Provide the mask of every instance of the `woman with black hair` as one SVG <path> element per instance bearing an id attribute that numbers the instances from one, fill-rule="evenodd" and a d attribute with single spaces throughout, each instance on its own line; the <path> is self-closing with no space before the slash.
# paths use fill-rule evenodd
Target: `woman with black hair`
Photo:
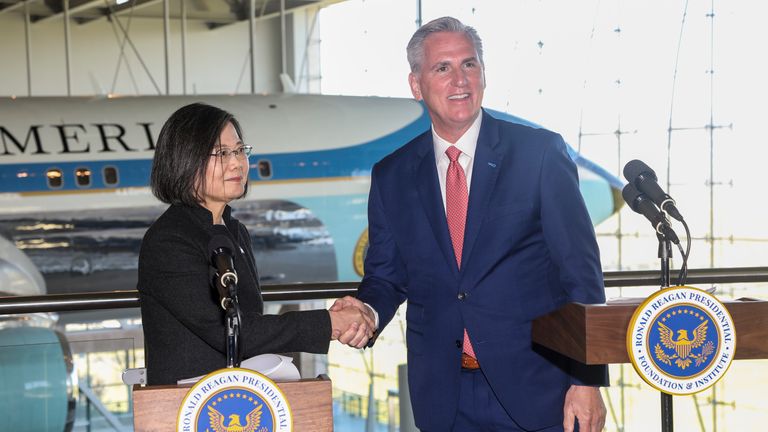
<path id="1" fill-rule="evenodd" d="M 170 206 L 152 225 L 145 234 L 140 250 L 138 288 L 142 313 L 148 385 L 174 384 L 180 379 L 202 375 L 226 366 L 225 317 L 212 273 L 210 243 L 214 236 L 224 234 L 234 244 L 233 262 L 238 274 L 238 295 L 241 312 L 240 352 L 245 357 L 274 352 L 294 352 L 327 353 L 330 341 L 339 338 L 361 348 L 371 336 L 374 324 L 356 308 L 289 312 L 278 315 L 264 315 L 258 275 L 249 235 L 244 225 L 232 217 L 228 203 L 245 195 L 247 191 L 250 147 L 243 143 L 240 125 L 230 113 L 209 105 L 197 103 L 179 108 L 165 123 L 158 138 L 151 173 L 151 189 L 156 197 Z"/>

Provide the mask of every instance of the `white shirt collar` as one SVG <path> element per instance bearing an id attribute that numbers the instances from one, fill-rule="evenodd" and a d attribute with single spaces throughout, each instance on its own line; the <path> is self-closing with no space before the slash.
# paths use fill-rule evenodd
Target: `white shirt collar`
<path id="1" fill-rule="evenodd" d="M 432 125 L 432 132 L 436 163 L 439 163 L 441 158 L 447 158 L 445 151 L 452 145 L 456 146 L 460 150 L 473 161 L 482 121 L 483 112 L 481 110 L 469 129 L 458 139 L 456 143 L 450 143 L 439 136 Z"/>

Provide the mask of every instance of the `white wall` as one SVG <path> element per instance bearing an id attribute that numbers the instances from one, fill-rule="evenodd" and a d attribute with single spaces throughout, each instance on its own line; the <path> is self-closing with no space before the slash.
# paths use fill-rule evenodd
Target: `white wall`
<path id="1" fill-rule="evenodd" d="M 248 22 L 239 22 L 209 31 L 201 21 L 187 21 L 187 94 L 209 94 L 250 93 L 249 30 Z M 118 65 L 121 37 L 118 26 L 114 26 L 105 18 L 85 24 L 71 23 L 71 95 L 90 95 L 110 92 Z M 31 25 L 31 62 L 32 96 L 67 95 L 63 20 L 59 18 Z M 27 96 L 27 79 L 23 14 L 9 13 L 0 16 L 0 96 Z M 276 17 L 255 22 L 256 68 L 255 89 L 257 93 L 272 93 L 282 91 L 279 76 L 281 70 L 280 19 Z M 130 24 L 129 35 L 160 91 L 165 94 L 165 76 L 163 30 L 162 20 L 155 18 L 134 18 Z M 119 94 L 159 94 L 131 47 L 125 44 L 125 60 L 121 63 L 114 91 Z M 170 94 L 182 94 L 181 35 L 181 23 L 172 19 L 170 50 Z M 294 52 L 303 56 L 307 27 L 315 11 L 297 11 L 296 26 L 300 31 L 300 36 L 287 38 L 288 42 L 296 42 L 298 49 L 289 44 L 288 55 L 295 59 Z M 123 26 L 128 26 L 128 16 L 120 16 Z M 292 24 L 293 14 L 288 14 L 285 21 Z M 300 58 L 290 64 L 301 65 Z M 132 72 L 135 82 L 131 79 L 128 68 Z"/>

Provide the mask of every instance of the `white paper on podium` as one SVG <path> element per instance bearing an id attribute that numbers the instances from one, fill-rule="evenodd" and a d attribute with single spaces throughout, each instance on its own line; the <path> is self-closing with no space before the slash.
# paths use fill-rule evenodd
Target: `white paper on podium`
<path id="1" fill-rule="evenodd" d="M 284 356 L 276 354 L 262 354 L 246 359 L 242 361 L 240 367 L 245 369 L 249 369 L 260 373 L 275 381 L 282 381 L 297 380 L 301 378 L 297 368 L 293 363 L 291 357 Z M 179 380 L 177 385 L 193 384 L 200 380 L 204 375 L 201 376 Z"/>
<path id="2" fill-rule="evenodd" d="M 299 371 L 293 363 L 293 358 L 276 354 L 262 354 L 246 359 L 241 362 L 241 368 L 253 370 L 262 374 L 275 381 L 279 381 L 296 380 L 300 379 Z"/>

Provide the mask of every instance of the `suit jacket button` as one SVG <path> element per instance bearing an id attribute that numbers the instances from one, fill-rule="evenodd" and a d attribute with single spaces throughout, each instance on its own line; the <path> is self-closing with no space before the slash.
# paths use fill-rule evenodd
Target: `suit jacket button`
<path id="1" fill-rule="evenodd" d="M 459 293 L 457 297 L 458 297 L 459 300 L 464 300 L 466 298 L 467 294 L 463 292 L 462 292 L 460 293 Z"/>

